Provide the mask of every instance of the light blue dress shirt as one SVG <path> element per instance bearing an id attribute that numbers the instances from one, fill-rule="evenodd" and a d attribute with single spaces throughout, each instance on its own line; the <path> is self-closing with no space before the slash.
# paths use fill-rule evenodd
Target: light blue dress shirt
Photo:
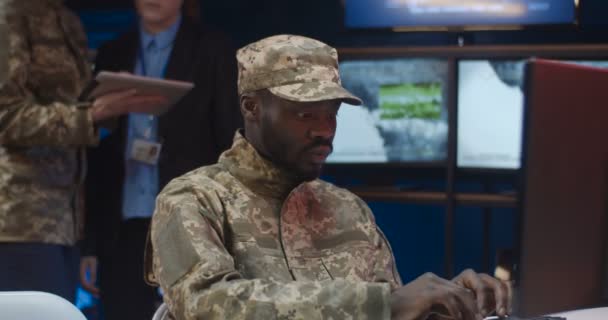
<path id="1" fill-rule="evenodd" d="M 128 117 L 128 128 L 125 155 L 125 177 L 123 189 L 123 219 L 151 217 L 154 211 L 156 197 L 159 191 L 159 179 L 158 166 L 146 164 L 128 158 L 135 138 L 149 141 L 158 142 L 158 120 L 155 116 L 131 113 Z M 154 35 L 146 33 L 140 24 L 140 44 L 134 71 L 135 74 L 159 78 L 164 78 L 166 69 L 173 45 L 181 20 L 181 15 L 176 22 L 167 29 Z"/>

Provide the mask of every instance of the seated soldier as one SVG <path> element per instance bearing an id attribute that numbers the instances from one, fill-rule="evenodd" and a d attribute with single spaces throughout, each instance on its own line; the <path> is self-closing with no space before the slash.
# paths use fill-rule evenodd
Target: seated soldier
<path id="1" fill-rule="evenodd" d="M 404 286 L 400 280 L 389 244 L 375 222 L 372 212 L 363 201 L 351 193 L 318 179 L 324 162 L 331 151 L 336 128 L 336 116 L 341 103 L 360 104 L 360 100 L 341 86 L 336 50 L 321 42 L 300 36 L 282 35 L 263 39 L 238 51 L 240 107 L 245 121 L 245 130 L 237 132 L 231 149 L 222 154 L 217 164 L 200 168 L 172 181 L 159 195 L 151 229 L 151 246 L 148 250 L 148 280 L 161 284 L 171 315 L 177 319 L 423 319 L 437 315 L 457 319 L 479 319 L 495 311 L 505 316 L 510 310 L 511 299 L 507 285 L 491 277 L 468 270 L 450 282 L 428 273 Z"/>

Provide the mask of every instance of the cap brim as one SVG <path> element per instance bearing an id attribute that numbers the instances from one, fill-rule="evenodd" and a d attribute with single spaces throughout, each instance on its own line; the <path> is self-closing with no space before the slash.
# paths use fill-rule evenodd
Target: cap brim
<path id="1" fill-rule="evenodd" d="M 323 81 L 321 82 L 314 82 L 300 83 L 268 88 L 271 93 L 281 98 L 292 101 L 301 102 L 311 102 L 331 100 L 339 100 L 345 103 L 353 105 L 361 105 L 363 101 L 336 83 L 327 81 Z"/>

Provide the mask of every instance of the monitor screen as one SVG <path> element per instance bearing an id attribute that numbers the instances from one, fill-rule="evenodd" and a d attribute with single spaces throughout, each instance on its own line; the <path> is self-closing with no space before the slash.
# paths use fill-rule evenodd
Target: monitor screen
<path id="1" fill-rule="evenodd" d="M 445 161 L 447 152 L 448 118 L 447 113 L 448 61 L 444 59 L 386 59 L 352 60 L 340 63 L 340 70 L 343 86 L 363 100 L 363 106 L 354 106 L 343 104 L 338 114 L 337 130 L 334 142 L 334 151 L 328 159 L 328 163 L 390 163 L 413 162 L 430 162 Z"/>
<path id="2" fill-rule="evenodd" d="M 458 84 L 457 145 L 457 166 L 461 168 L 500 169 L 519 169 L 521 164 L 521 152 L 524 96 L 523 85 L 525 60 L 460 60 L 458 64 Z M 566 62 L 598 67 L 608 68 L 608 61 L 593 61 L 571 60 Z"/>
<path id="3" fill-rule="evenodd" d="M 576 16 L 576 5 L 574 0 L 418 0 L 346 0 L 345 10 L 345 22 L 348 27 L 357 28 L 425 27 L 479 26 L 530 25 L 565 24 L 574 23 Z"/>
<path id="4" fill-rule="evenodd" d="M 525 61 L 489 60 L 461 60 L 458 64 L 458 90 L 457 139 L 457 165 L 461 167 L 499 169 L 516 169 L 520 168 L 522 117 L 524 98 L 522 87 Z"/>

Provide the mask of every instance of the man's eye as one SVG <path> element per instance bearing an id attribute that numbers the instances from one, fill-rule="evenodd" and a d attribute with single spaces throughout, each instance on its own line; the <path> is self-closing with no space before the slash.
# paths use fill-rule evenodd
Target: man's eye
<path id="1" fill-rule="evenodd" d="M 297 114 L 298 118 L 303 119 L 301 120 L 306 120 L 313 119 L 314 117 L 313 113 L 307 112 L 298 112 Z"/>

